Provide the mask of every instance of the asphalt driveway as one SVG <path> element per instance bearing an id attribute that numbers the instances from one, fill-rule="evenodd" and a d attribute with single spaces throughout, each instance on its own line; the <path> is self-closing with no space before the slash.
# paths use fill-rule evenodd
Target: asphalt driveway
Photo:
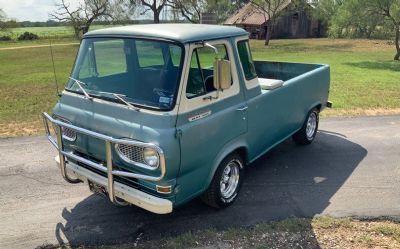
<path id="1" fill-rule="evenodd" d="M 217 211 L 202 204 L 199 200 L 195 200 L 167 215 L 155 215 L 135 207 L 115 207 L 99 196 L 91 194 L 85 184 L 71 185 L 63 181 L 53 161 L 56 152 L 43 137 L 30 137 L 7 139 L 0 139 L 0 248 L 33 248 L 40 245 L 69 243 L 79 245 L 111 244 L 132 241 L 140 234 L 147 238 L 155 238 L 167 235 L 174 235 L 190 230 L 198 230 L 210 228 L 221 229 L 234 226 L 251 226 L 257 223 L 290 217 L 309 217 L 319 215 L 369 217 L 379 217 L 384 216 L 400 218 L 400 116 L 381 117 L 338 118 L 322 119 L 315 143 L 305 147 L 296 146 L 291 140 L 286 141 L 252 164 L 248 171 L 240 196 L 234 205 L 225 210 Z"/>

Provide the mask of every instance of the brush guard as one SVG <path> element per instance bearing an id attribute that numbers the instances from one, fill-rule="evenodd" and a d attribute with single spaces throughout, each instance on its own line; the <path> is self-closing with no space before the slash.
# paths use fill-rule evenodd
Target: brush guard
<path id="1" fill-rule="evenodd" d="M 44 112 L 42 115 L 47 138 L 54 147 L 58 150 L 59 156 L 59 162 L 62 176 L 68 183 L 78 183 L 82 181 L 79 179 L 72 179 L 67 175 L 66 160 L 69 158 L 82 163 L 88 166 L 106 173 L 107 175 L 107 187 L 108 197 L 113 204 L 121 205 L 121 203 L 116 197 L 114 193 L 114 176 L 122 176 L 124 177 L 140 179 L 157 182 L 163 179 L 166 171 L 164 154 L 161 148 L 153 144 L 123 139 L 119 139 L 72 125 L 53 118 L 48 114 Z M 127 172 L 113 169 L 112 158 L 112 145 L 116 145 L 118 144 L 122 144 L 143 147 L 149 147 L 154 149 L 158 152 L 160 159 L 159 168 L 160 166 L 160 176 L 152 176 L 141 174 Z M 69 128 L 77 133 L 82 134 L 102 140 L 105 144 L 106 156 L 106 167 L 102 164 L 97 163 L 77 155 L 70 151 L 64 150 L 63 141 L 62 128 Z M 50 132 L 49 126 L 49 122 L 54 126 L 56 139 L 54 139 Z"/>

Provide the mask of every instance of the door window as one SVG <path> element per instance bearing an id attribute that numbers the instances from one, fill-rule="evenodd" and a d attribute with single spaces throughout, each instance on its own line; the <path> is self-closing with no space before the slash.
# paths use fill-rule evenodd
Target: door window
<path id="1" fill-rule="evenodd" d="M 216 55 L 213 49 L 209 47 L 201 47 L 193 50 L 189 72 L 187 85 L 186 90 L 186 94 L 187 98 L 192 98 L 203 95 L 216 90 L 213 83 L 213 66 L 215 59 Z M 218 49 L 218 53 L 217 57 L 222 59 L 229 60 L 227 51 L 225 45 L 220 44 L 214 46 Z"/>

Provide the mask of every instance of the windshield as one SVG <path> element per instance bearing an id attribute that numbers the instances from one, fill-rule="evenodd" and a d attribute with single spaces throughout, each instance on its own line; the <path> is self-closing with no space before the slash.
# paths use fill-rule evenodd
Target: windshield
<path id="1" fill-rule="evenodd" d="M 114 95 L 123 96 L 125 101 L 139 107 L 146 107 L 163 110 L 169 110 L 173 108 L 180 77 L 183 50 L 181 46 L 172 42 L 126 38 L 87 38 L 82 41 L 73 71 L 66 88 L 68 90 L 83 94 L 86 92 L 91 96 L 103 98 L 117 102 L 122 102 Z M 85 91 L 82 91 L 79 85 L 83 87 Z M 77 80 L 81 84 L 76 84 Z"/>

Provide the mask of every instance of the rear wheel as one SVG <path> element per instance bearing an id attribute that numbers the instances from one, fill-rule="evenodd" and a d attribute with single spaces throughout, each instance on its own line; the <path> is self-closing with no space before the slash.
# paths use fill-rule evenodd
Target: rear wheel
<path id="1" fill-rule="evenodd" d="M 319 122 L 319 111 L 316 107 L 309 112 L 305 121 L 301 129 L 292 136 L 294 141 L 298 144 L 301 145 L 307 145 L 312 143 L 317 133 Z"/>
<path id="2" fill-rule="evenodd" d="M 209 187 L 205 193 L 200 198 L 208 205 L 217 208 L 223 208 L 228 206 L 232 204 L 237 198 L 243 180 L 244 164 L 242 158 L 237 154 L 235 153 L 228 156 L 222 161 L 217 170 Z"/>

